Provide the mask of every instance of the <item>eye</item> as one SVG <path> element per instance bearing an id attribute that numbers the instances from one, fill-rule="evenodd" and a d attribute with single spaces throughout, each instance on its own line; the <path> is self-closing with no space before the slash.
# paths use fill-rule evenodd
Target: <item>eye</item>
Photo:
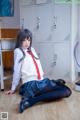
<path id="1" fill-rule="evenodd" d="M 28 39 L 29 43 L 31 41 L 29 37 Z"/>

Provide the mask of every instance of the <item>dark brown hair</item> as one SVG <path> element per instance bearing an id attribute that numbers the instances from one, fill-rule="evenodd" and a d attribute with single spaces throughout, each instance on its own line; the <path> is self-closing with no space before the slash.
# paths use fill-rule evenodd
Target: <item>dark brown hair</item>
<path id="1" fill-rule="evenodd" d="M 30 30 L 26 29 L 22 30 L 20 30 L 17 36 L 16 44 L 15 48 L 20 48 L 22 44 L 25 39 L 25 38 L 30 39 L 30 47 L 27 49 L 31 49 L 32 41 L 32 34 Z"/>

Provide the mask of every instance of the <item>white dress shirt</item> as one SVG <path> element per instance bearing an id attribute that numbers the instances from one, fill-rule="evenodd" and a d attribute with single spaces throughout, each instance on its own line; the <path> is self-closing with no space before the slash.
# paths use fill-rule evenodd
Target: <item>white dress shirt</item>
<path id="1" fill-rule="evenodd" d="M 18 48 L 17 47 L 14 51 L 14 70 L 12 84 L 11 90 L 15 91 L 18 84 L 19 84 L 20 80 L 20 77 L 22 79 L 22 83 L 29 82 L 27 81 L 37 80 L 37 77 L 35 76 L 37 76 L 33 61 L 31 57 L 27 52 L 27 49 L 23 49 L 23 50 L 25 54 L 25 56 L 24 61 L 23 59 L 20 63 L 19 61 L 23 56 L 23 55 L 22 51 Z M 39 60 L 37 60 L 38 65 L 40 70 L 41 78 L 42 80 L 43 78 L 43 72 L 42 67 Z M 34 49 L 35 48 L 31 48 L 32 51 L 35 57 L 38 57 Z"/>

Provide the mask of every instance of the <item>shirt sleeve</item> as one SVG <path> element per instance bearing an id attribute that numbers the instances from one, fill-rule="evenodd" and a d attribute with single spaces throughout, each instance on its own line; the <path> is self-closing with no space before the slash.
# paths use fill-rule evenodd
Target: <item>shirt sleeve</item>
<path id="1" fill-rule="evenodd" d="M 22 53 L 18 48 L 14 50 L 14 68 L 13 77 L 11 90 L 15 91 L 17 86 L 18 86 L 21 76 L 21 62 L 18 61 L 23 57 L 23 54 Z"/>

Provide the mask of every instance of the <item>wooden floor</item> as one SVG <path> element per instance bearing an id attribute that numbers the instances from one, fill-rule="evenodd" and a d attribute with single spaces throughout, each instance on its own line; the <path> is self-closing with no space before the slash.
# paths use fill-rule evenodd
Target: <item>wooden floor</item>
<path id="1" fill-rule="evenodd" d="M 71 87 L 72 89 L 72 95 L 68 98 L 63 99 L 58 101 L 46 103 L 40 103 L 24 111 L 22 114 L 18 113 L 18 105 L 20 101 L 20 97 L 18 93 L 18 91 L 16 94 L 9 96 L 5 95 L 4 92 L 0 92 L 0 112 L 8 112 L 8 120 L 80 120 L 80 92 L 77 92 L 73 90 L 73 87 Z M 10 85 L 11 84 L 6 84 L 5 90 L 8 90 Z M 10 83 L 9 81 L 8 83 Z"/>

